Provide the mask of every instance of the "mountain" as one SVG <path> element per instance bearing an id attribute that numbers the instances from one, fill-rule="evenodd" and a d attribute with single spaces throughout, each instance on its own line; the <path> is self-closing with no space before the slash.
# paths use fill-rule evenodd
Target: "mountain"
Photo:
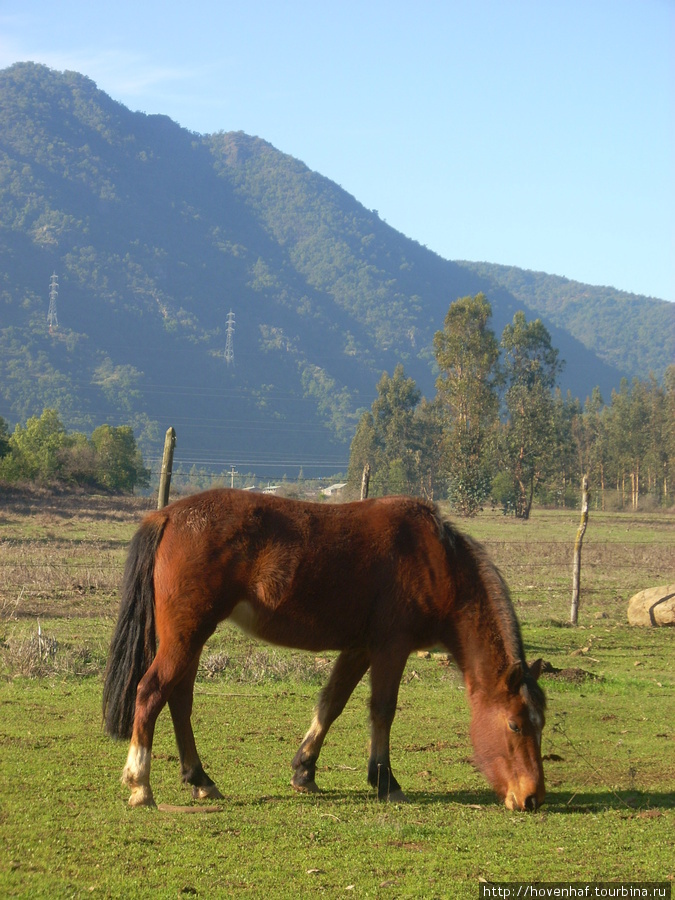
<path id="1" fill-rule="evenodd" d="M 508 291 L 514 297 L 524 303 L 539 316 L 567 331 L 606 362 L 631 376 L 646 379 L 653 373 L 660 378 L 669 364 L 675 357 L 675 306 L 658 299 L 636 295 L 606 287 L 594 287 L 562 277 L 500 265 L 461 261 L 460 265 Z"/>
<path id="2" fill-rule="evenodd" d="M 176 463 L 255 471 L 260 475 L 334 472 L 345 468 L 350 440 L 360 409 L 370 406 L 380 374 L 401 362 L 426 396 L 434 394 L 432 339 L 453 299 L 483 290 L 492 303 L 497 334 L 519 309 L 544 320 L 566 365 L 560 385 L 584 399 L 596 384 L 607 398 L 622 376 L 644 375 L 646 365 L 660 376 L 672 356 L 673 305 L 578 284 L 563 304 L 560 284 L 550 276 L 445 260 L 388 226 L 337 185 L 258 138 L 241 133 L 194 134 L 163 116 L 132 112 L 109 97 L 84 76 L 23 62 L 0 72 L 0 414 L 12 424 L 53 405 L 69 428 L 89 430 L 101 422 L 133 424 L 145 453 L 159 456 L 165 428 L 173 424 L 177 432 Z M 57 328 L 47 327 L 51 275 L 58 275 Z"/>

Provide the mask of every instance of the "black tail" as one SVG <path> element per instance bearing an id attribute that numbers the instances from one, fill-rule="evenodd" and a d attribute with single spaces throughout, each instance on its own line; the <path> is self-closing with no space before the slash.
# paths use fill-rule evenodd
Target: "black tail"
<path id="1" fill-rule="evenodd" d="M 103 714 L 105 730 L 110 736 L 118 738 L 130 738 L 133 726 L 136 696 L 138 684 L 154 658 L 156 650 L 153 579 L 155 554 L 166 523 L 165 519 L 153 518 L 145 521 L 137 531 L 132 540 L 125 568 L 117 625 L 111 642 L 103 692 Z"/>

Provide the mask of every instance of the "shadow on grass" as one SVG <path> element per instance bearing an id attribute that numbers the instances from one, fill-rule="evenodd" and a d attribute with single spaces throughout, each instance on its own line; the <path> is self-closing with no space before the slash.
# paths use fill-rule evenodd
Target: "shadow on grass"
<path id="1" fill-rule="evenodd" d="M 648 818 L 657 817 L 661 811 L 675 808 L 675 792 L 609 791 L 608 790 L 579 792 L 549 792 L 540 812 L 563 814 L 582 814 L 616 810 L 631 816 Z M 315 794 L 303 795 L 293 791 L 265 795 L 255 798 L 240 799 L 228 798 L 227 804 L 240 807 L 263 806 L 274 803 L 326 802 L 331 803 L 377 803 L 374 793 L 369 791 L 338 791 L 328 789 Z M 458 791 L 444 792 L 406 792 L 410 805 L 422 807 L 440 804 L 462 806 L 473 809 L 498 808 L 502 806 L 491 791 Z"/>
<path id="2" fill-rule="evenodd" d="M 675 808 L 675 792 L 658 792 L 627 790 L 612 791 L 600 790 L 596 791 L 572 792 L 552 792 L 547 795 L 545 806 L 549 811 L 559 813 L 575 813 L 596 812 L 600 810 L 617 810 L 640 816 L 649 817 L 652 810 L 655 811 Z"/>
<path id="3" fill-rule="evenodd" d="M 595 791 L 574 792 L 552 791 L 547 793 L 545 802 L 541 809 L 546 812 L 561 814 L 574 814 L 614 810 L 623 811 L 627 814 L 648 817 L 655 811 L 675 808 L 675 792 L 658 792 L 627 790 L 621 791 L 599 790 Z M 494 794 L 487 791 L 454 791 L 443 793 L 432 793 L 408 794 L 409 800 L 414 804 L 423 806 L 438 803 L 458 804 L 470 807 L 487 807 L 500 805 Z"/>

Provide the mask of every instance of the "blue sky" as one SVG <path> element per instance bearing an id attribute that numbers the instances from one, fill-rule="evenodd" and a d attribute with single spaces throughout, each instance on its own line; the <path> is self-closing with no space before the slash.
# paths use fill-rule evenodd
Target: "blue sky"
<path id="1" fill-rule="evenodd" d="M 328 3 L 293 0 L 196 0 L 189 4 L 155 0 L 117 0 L 113 5 L 81 0 L 0 0 L 0 69 L 25 59 L 81 72 L 130 109 L 165 114 L 195 132 L 242 130 L 261 137 L 339 184 L 394 227 L 447 258 L 504 263 L 675 301 L 675 0 L 363 0 Z"/>

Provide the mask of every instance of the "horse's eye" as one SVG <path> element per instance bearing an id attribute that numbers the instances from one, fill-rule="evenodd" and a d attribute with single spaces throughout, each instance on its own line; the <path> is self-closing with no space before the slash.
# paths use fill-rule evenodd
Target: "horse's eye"
<path id="1" fill-rule="evenodd" d="M 515 722 L 509 721 L 508 725 L 511 731 L 516 733 L 520 733 L 521 729 L 520 728 Z"/>

